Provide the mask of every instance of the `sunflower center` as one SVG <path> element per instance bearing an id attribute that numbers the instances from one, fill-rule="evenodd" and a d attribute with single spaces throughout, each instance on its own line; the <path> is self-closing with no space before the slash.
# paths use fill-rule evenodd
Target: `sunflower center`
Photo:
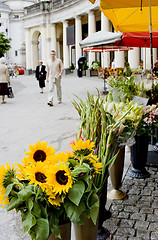
<path id="1" fill-rule="evenodd" d="M 42 173 L 38 172 L 34 174 L 36 175 L 35 176 L 36 180 L 42 183 L 45 183 L 46 181 L 46 176 Z"/>
<path id="2" fill-rule="evenodd" d="M 57 172 L 56 175 L 56 181 L 61 185 L 66 185 L 68 181 L 68 177 L 66 176 L 65 175 L 66 172 L 63 170 L 61 170 Z"/>
<path id="3" fill-rule="evenodd" d="M 43 162 L 46 158 L 46 153 L 42 150 L 38 150 L 34 153 L 33 158 L 36 162 L 40 161 Z"/>

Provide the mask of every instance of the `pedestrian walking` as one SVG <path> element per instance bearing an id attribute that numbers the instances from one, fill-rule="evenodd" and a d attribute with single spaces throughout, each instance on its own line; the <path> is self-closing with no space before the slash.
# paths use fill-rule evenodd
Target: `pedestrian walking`
<path id="1" fill-rule="evenodd" d="M 18 67 L 16 63 L 15 62 L 14 69 L 14 76 L 17 77 L 17 75 Z"/>
<path id="2" fill-rule="evenodd" d="M 53 100 L 54 88 L 56 84 L 57 93 L 58 103 L 59 104 L 63 103 L 62 102 L 62 98 L 61 83 L 61 79 L 62 75 L 64 68 L 63 70 L 63 65 L 61 59 L 60 59 L 56 57 L 56 53 L 53 49 L 51 52 L 51 58 L 47 63 L 47 81 L 49 84 L 48 102 L 49 107 L 50 106 L 53 106 Z"/>
<path id="3" fill-rule="evenodd" d="M 44 65 L 43 64 L 42 60 L 39 60 L 39 64 L 36 68 L 35 76 L 39 82 L 39 87 L 41 88 L 41 92 L 39 93 L 43 93 L 43 88 L 45 87 L 46 73 L 46 66 Z"/>
<path id="4" fill-rule="evenodd" d="M 3 56 L 1 59 L 0 57 L 0 95 L 2 95 L 2 100 L 1 104 L 5 104 L 6 103 L 5 99 L 5 95 L 8 95 L 8 83 L 10 83 L 10 79 L 8 67 L 6 64 L 6 60 Z"/>

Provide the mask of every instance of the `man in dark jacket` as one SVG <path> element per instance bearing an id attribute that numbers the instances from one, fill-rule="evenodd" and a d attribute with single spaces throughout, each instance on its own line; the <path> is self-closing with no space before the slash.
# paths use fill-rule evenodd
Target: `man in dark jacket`
<path id="1" fill-rule="evenodd" d="M 46 67 L 47 66 L 43 65 L 42 59 L 41 61 L 40 59 L 39 64 L 36 68 L 36 70 L 35 75 L 37 79 L 39 82 L 39 86 L 41 89 L 41 93 L 43 93 L 43 88 L 45 87 L 46 73 Z"/>

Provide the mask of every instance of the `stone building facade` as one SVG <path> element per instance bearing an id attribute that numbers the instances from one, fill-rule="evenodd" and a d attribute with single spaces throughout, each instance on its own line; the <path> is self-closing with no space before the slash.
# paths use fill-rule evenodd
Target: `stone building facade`
<path id="1" fill-rule="evenodd" d="M 124 67 L 125 56 L 127 58 L 131 68 L 138 68 L 141 60 L 146 64 L 146 68 L 150 70 L 150 49 L 136 48 L 127 52 L 104 53 L 103 57 L 101 53 L 84 53 L 79 44 L 81 40 L 97 31 L 113 31 L 112 24 L 99 10 L 99 6 L 100 0 L 96 1 L 94 5 L 87 0 L 63 0 L 41 1 L 29 0 L 25 1 L 15 0 L 1 0 L 2 3 L 8 6 L 8 36 L 12 38 L 12 47 L 8 54 L 10 61 L 15 62 L 20 65 L 26 66 L 26 69 L 30 69 L 34 70 L 37 64 L 39 59 L 42 59 L 45 64 L 50 57 L 50 53 L 51 49 L 56 50 L 57 56 L 63 60 L 65 71 L 69 68 L 72 63 L 77 67 L 77 62 L 79 57 L 86 54 L 86 57 L 90 67 L 93 60 L 99 59 L 102 60 L 102 65 L 105 67 L 109 67 L 110 61 L 114 58 L 116 67 Z M 154 63 L 157 58 L 157 49 L 154 49 Z M 19 56 L 16 56 L 17 52 Z"/>

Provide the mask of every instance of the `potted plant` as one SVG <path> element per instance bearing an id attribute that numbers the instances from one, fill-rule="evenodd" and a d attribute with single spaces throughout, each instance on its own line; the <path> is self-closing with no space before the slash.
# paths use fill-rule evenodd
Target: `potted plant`
<path id="1" fill-rule="evenodd" d="M 70 67 L 70 72 L 73 73 L 73 71 L 75 68 L 73 62 Z"/>
<path id="2" fill-rule="evenodd" d="M 82 66 L 82 75 L 85 76 L 86 76 L 86 70 L 88 69 L 88 65 L 87 61 L 85 61 Z"/>
<path id="3" fill-rule="evenodd" d="M 90 75 L 91 76 L 98 76 L 98 67 L 100 67 L 100 61 L 96 60 L 97 61 L 93 61 L 91 66 Z"/>
<path id="4" fill-rule="evenodd" d="M 122 123 L 125 118 L 130 112 L 133 107 L 133 104 L 130 104 L 126 110 L 122 115 L 118 114 L 116 120 L 112 115 L 105 106 L 105 99 L 100 96 L 98 91 L 98 96 L 90 95 L 88 92 L 87 98 L 85 102 L 80 98 L 76 96 L 79 100 L 79 104 L 77 101 L 73 100 L 73 104 L 79 114 L 81 119 L 79 129 L 78 138 L 82 137 L 86 140 L 87 138 L 94 142 L 95 146 L 95 150 L 100 162 L 101 162 L 103 167 L 101 171 L 101 174 L 96 177 L 95 181 L 95 185 L 99 190 L 98 194 L 102 196 L 100 197 L 99 220 L 99 227 L 98 225 L 99 232 L 102 236 L 102 226 L 103 222 L 106 218 L 105 203 L 106 205 L 106 191 L 107 189 L 105 184 L 108 176 L 108 166 L 113 164 L 117 157 L 118 151 L 116 154 L 116 148 L 118 145 L 118 140 L 122 133 L 125 128 L 124 124 Z M 86 239 L 85 237 L 80 239 Z"/>
<path id="5" fill-rule="evenodd" d="M 132 169 L 128 172 L 129 176 L 133 177 L 134 178 L 144 178 L 149 177 L 149 173 L 145 168 L 147 160 L 148 150 L 149 138 L 151 135 L 153 126 L 158 127 L 158 107 L 155 105 L 149 105 L 144 107 L 142 117 L 140 122 L 136 130 L 135 143 L 131 148 L 131 155 Z"/>

